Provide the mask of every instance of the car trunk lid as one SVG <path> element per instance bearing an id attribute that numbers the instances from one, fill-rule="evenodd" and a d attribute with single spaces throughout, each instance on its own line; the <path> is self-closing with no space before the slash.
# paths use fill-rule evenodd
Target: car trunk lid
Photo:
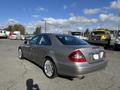
<path id="1" fill-rule="evenodd" d="M 84 55 L 87 61 L 90 63 L 100 62 L 100 61 L 104 60 L 104 58 L 105 54 L 104 49 L 101 48 L 97 46 L 92 46 L 90 47 L 80 48 L 80 50 Z"/>
<path id="2" fill-rule="evenodd" d="M 94 63 L 99 62 L 103 60 L 104 60 L 105 53 L 103 48 L 98 46 L 86 45 L 77 45 L 79 46 L 74 45 L 72 46 L 68 46 L 75 49 L 73 50 L 80 50 L 82 52 L 88 63 Z"/>

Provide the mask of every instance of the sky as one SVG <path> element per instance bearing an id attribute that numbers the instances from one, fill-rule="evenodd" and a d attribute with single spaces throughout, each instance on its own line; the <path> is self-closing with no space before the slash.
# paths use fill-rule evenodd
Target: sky
<path id="1" fill-rule="evenodd" d="M 18 23 L 24 25 L 28 32 L 34 31 L 35 27 L 40 26 L 44 29 L 45 25 L 43 24 L 45 23 L 44 20 L 46 20 L 47 24 L 47 28 L 49 31 L 50 32 L 55 32 L 59 31 L 60 32 L 64 32 L 69 30 L 73 30 L 91 28 L 89 29 L 95 28 L 102 27 L 114 29 L 120 24 L 120 0 L 0 0 L 0 27 L 5 27 L 9 25 L 9 24 Z"/>

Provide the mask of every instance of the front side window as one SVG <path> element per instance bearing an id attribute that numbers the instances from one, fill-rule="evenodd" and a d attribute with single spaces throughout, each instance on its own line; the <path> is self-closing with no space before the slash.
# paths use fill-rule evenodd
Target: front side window
<path id="1" fill-rule="evenodd" d="M 38 42 L 39 45 L 51 45 L 52 44 L 49 36 L 48 35 L 45 35 L 41 36 L 41 37 Z"/>
<path id="2" fill-rule="evenodd" d="M 57 38 L 62 44 L 67 45 L 90 45 L 85 41 L 80 39 L 72 36 L 69 36 L 65 35 L 67 36 L 63 35 L 58 35 L 56 36 Z"/>
<path id="3" fill-rule="evenodd" d="M 35 45 L 37 44 L 37 39 L 38 41 L 39 36 L 35 36 L 30 40 L 30 44 Z"/>

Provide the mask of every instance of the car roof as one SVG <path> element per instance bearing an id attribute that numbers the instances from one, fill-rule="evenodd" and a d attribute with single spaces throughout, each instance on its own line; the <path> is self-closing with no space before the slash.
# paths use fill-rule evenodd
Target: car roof
<path id="1" fill-rule="evenodd" d="M 47 35 L 51 36 L 62 35 L 69 36 L 73 36 L 71 35 L 66 34 L 54 33 L 42 33 L 38 35 Z"/>
<path id="2" fill-rule="evenodd" d="M 53 44 L 51 44 L 56 46 L 57 45 L 64 45 L 56 38 L 54 37 L 59 36 L 65 36 L 63 35 L 68 36 L 73 36 L 71 35 L 65 34 L 53 33 L 42 33 L 37 35 L 47 35 L 51 37 L 51 40 Z"/>

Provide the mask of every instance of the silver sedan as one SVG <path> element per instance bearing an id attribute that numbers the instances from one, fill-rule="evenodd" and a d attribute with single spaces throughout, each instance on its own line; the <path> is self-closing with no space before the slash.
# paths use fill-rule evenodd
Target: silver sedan
<path id="1" fill-rule="evenodd" d="M 74 77 L 78 77 L 85 74 L 95 71 L 103 69 L 106 67 L 108 61 L 105 58 L 105 52 L 103 48 L 102 47 L 94 46 L 90 45 L 86 42 L 70 35 L 56 34 L 52 34 L 47 33 L 43 34 L 40 34 L 33 37 L 29 40 L 26 40 L 23 44 L 18 47 L 18 57 L 21 59 L 26 58 L 30 60 L 35 63 L 41 67 L 42 67 L 43 71 L 48 78 L 53 78 L 58 75 L 62 75 Z"/>

